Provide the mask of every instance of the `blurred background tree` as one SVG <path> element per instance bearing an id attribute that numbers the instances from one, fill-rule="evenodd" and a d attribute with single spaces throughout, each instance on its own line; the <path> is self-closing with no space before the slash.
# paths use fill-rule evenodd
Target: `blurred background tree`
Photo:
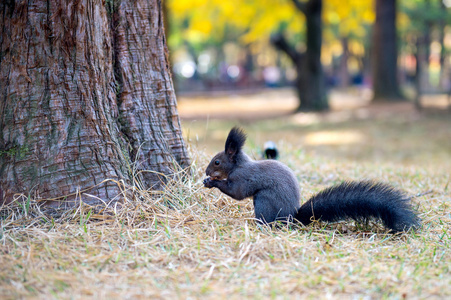
<path id="1" fill-rule="evenodd" d="M 401 84 L 406 83 L 402 80 L 409 80 L 414 83 L 416 94 L 415 100 L 417 105 L 419 105 L 419 98 L 422 93 L 433 94 L 444 92 L 450 93 L 450 62 L 451 34 L 450 28 L 451 20 L 448 10 L 451 5 L 451 1 L 447 0 L 415 0 L 411 1 L 401 1 L 397 31 L 400 32 L 400 65 L 404 67 L 401 71 Z"/>
<path id="2" fill-rule="evenodd" d="M 373 28 L 372 51 L 373 87 L 374 96 L 373 97 L 375 101 L 398 100 L 402 98 L 399 88 L 398 79 L 398 67 L 397 60 L 398 54 L 396 24 L 396 13 L 397 9 L 396 0 L 376 0 L 375 6 L 376 16 L 375 22 Z"/>
<path id="3" fill-rule="evenodd" d="M 239 5 L 233 0 L 168 0 L 169 41 L 178 91 L 210 91 L 234 89 L 256 89 L 264 87 L 292 86 L 297 89 L 300 101 L 297 110 L 328 110 L 327 90 L 333 88 L 341 89 L 346 88 L 373 89 L 373 100 L 378 101 L 387 101 L 391 99 L 412 98 L 422 92 L 449 91 L 449 52 L 451 37 L 449 30 L 450 19 L 447 10 L 451 0 L 397 0 L 383 1 L 379 0 L 363 1 L 353 0 L 344 2 L 337 0 L 276 0 L 272 1 L 254 0 L 240 1 Z"/>

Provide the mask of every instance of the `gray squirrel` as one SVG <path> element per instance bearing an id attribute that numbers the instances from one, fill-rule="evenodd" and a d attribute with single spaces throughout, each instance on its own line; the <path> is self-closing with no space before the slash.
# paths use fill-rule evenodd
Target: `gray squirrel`
<path id="1" fill-rule="evenodd" d="M 419 226 L 420 220 L 410 206 L 409 199 L 403 192 L 385 184 L 371 181 L 351 182 L 345 182 L 328 188 L 320 192 L 301 205 L 299 184 L 292 170 L 282 163 L 275 160 L 269 160 L 255 161 L 243 152 L 242 148 L 246 140 L 246 135 L 242 129 L 235 127 L 230 131 L 225 144 L 225 150 L 215 155 L 206 169 L 207 178 L 203 182 L 205 187 L 210 188 L 216 187 L 224 193 L 237 200 L 253 197 L 255 217 L 259 222 L 266 224 L 276 221 L 288 222 L 294 219 L 307 226 L 314 220 L 319 220 L 330 222 L 351 219 L 360 221 L 373 218 L 381 220 L 386 228 L 394 232 L 406 231 Z"/>

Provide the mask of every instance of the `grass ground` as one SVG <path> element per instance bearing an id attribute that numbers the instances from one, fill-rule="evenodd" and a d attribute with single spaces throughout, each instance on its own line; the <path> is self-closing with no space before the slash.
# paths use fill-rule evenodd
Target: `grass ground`
<path id="1" fill-rule="evenodd" d="M 285 102 L 276 109 L 267 109 L 273 100 L 261 101 L 259 106 L 268 110 L 262 115 L 257 108 L 250 117 L 241 102 L 240 111 L 227 116 L 223 110 L 232 106 L 228 99 L 198 100 L 199 108 L 189 113 L 189 102 L 180 99 L 180 112 L 193 163 L 191 171 L 193 176 L 171 181 L 163 192 L 152 192 L 135 189 L 136 198 L 127 200 L 122 207 L 113 207 L 103 211 L 83 204 L 72 211 L 45 210 L 26 198 L 0 209 L 0 299 L 35 298 L 64 299 L 161 298 L 204 299 L 275 298 L 341 298 L 445 299 L 451 297 L 451 194 L 450 190 L 451 150 L 451 119 L 448 114 L 418 114 L 407 105 L 360 107 L 323 114 L 287 114 L 291 104 Z M 270 228 L 259 227 L 252 220 L 252 201 L 235 201 L 216 191 L 202 188 L 204 170 L 211 156 L 221 150 L 228 131 L 234 125 L 242 125 L 250 135 L 245 151 L 259 158 L 263 142 L 270 139 L 276 142 L 281 154 L 280 159 L 294 170 L 300 182 L 303 200 L 325 187 L 346 179 L 375 179 L 388 182 L 414 196 L 412 201 L 424 224 L 420 230 L 397 235 L 388 234 L 378 223 L 358 224 L 351 222 Z M 215 118 L 215 109 L 209 112 L 209 119 L 195 114 L 202 108 L 202 102 L 217 101 L 221 116 Z"/>

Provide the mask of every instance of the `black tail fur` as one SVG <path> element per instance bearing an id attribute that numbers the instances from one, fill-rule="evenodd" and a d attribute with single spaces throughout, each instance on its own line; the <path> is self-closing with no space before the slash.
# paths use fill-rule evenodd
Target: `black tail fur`
<path id="1" fill-rule="evenodd" d="M 394 232 L 404 231 L 419 225 L 420 221 L 412 209 L 409 203 L 409 198 L 402 192 L 382 183 L 377 183 L 369 181 L 364 181 L 360 182 L 345 182 L 335 186 L 326 189 L 314 196 L 301 206 L 295 218 L 305 225 L 309 224 L 314 220 L 319 220 L 331 222 L 343 220 L 350 218 L 359 221 L 373 218 L 381 220 L 386 227 Z"/>

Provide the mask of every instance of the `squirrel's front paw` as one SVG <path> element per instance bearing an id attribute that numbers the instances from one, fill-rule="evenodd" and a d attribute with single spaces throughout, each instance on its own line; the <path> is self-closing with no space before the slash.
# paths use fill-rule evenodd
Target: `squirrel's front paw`
<path id="1" fill-rule="evenodd" d="M 209 177 L 205 178 L 203 181 L 204 187 L 208 188 L 212 188 L 213 187 L 211 178 Z"/>

